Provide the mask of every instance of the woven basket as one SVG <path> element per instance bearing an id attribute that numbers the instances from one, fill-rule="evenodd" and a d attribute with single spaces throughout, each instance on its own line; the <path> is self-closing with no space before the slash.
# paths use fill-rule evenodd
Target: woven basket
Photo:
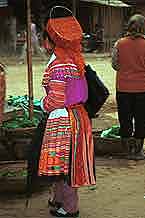
<path id="1" fill-rule="evenodd" d="M 24 128 L 20 128 L 10 129 L 5 129 L 5 134 L 7 139 L 7 143 L 10 144 L 9 147 L 12 154 L 13 152 L 13 156 L 15 156 L 15 159 L 23 160 L 27 159 L 28 153 L 30 149 L 32 142 L 33 137 L 35 133 L 36 127 L 28 127 Z"/>
<path id="2" fill-rule="evenodd" d="M 121 140 L 118 138 L 104 138 L 100 137 L 100 133 L 98 132 L 94 132 L 93 135 L 94 144 L 95 154 L 96 156 L 101 155 L 125 155 L 126 153 L 123 147 L 122 148 Z"/>

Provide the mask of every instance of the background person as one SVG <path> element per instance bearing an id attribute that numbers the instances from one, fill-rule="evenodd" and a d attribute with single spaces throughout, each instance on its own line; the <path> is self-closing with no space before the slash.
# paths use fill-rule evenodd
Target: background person
<path id="1" fill-rule="evenodd" d="M 118 40 L 115 44 L 112 55 L 112 67 L 117 71 L 116 80 L 116 97 L 118 109 L 118 116 L 120 124 L 120 134 L 123 145 L 127 148 L 128 152 L 128 158 L 136 160 L 144 159 L 143 145 L 145 136 L 145 39 L 144 35 L 145 31 L 145 17 L 139 14 L 136 14 L 130 18 L 128 25 L 127 32 L 126 36 Z"/>
<path id="2" fill-rule="evenodd" d="M 35 55 L 37 55 L 41 57 L 45 60 L 46 58 L 46 56 L 43 49 L 41 47 L 39 42 L 39 38 L 38 37 L 36 24 L 34 22 L 34 18 L 32 18 L 31 27 L 31 39 L 32 53 L 33 57 Z M 24 63 L 25 61 L 26 56 L 27 42 L 26 36 L 27 34 L 25 30 L 25 39 L 26 39 L 23 47 L 19 58 L 20 62 L 20 63 Z"/>

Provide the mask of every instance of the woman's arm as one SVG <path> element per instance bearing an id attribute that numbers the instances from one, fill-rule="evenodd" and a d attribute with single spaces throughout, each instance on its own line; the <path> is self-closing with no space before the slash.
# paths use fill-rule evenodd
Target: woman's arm
<path id="1" fill-rule="evenodd" d="M 118 41 L 117 41 L 114 46 L 112 50 L 112 68 L 117 71 L 118 71 L 120 67 L 119 66 L 119 56 L 118 45 Z"/>
<path id="2" fill-rule="evenodd" d="M 58 74 L 58 70 L 55 69 L 51 71 L 50 75 L 48 75 L 49 79 L 47 77 L 47 72 L 45 75 L 44 73 L 43 84 L 46 90 L 47 95 L 43 97 L 42 101 L 41 102 L 42 107 L 44 111 L 49 112 L 55 109 L 59 108 L 63 108 L 65 105 L 64 106 L 65 96 L 65 91 L 66 83 L 64 74 L 65 70 L 66 69 L 63 69 L 59 68 L 59 72 Z"/>

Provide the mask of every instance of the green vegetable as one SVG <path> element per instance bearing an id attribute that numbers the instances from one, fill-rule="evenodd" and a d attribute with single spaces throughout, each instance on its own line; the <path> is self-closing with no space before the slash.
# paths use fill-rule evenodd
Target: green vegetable
<path id="1" fill-rule="evenodd" d="M 3 127 L 6 128 L 20 128 L 31 127 L 35 126 L 34 127 L 38 125 L 39 121 L 40 120 L 38 116 L 34 114 L 34 116 L 32 120 L 29 120 L 28 116 L 29 115 L 25 114 L 22 116 L 13 117 L 12 120 L 10 120 L 3 122 Z"/>
<path id="2" fill-rule="evenodd" d="M 19 128 L 32 127 L 36 127 L 38 124 L 40 120 L 44 114 L 42 110 L 41 109 L 40 104 L 40 100 L 36 99 L 33 102 L 34 108 L 33 112 L 34 112 L 33 118 L 31 121 L 29 118 L 29 97 L 26 95 L 22 96 L 9 96 L 8 101 L 8 105 L 13 106 L 15 109 L 13 113 L 13 116 L 11 120 L 3 122 L 3 127 L 6 128 Z M 19 116 L 17 115 L 16 110 L 18 108 L 22 108 L 23 110 L 23 115 Z"/>
<path id="3" fill-rule="evenodd" d="M 23 169 L 25 170 L 13 171 L 5 170 L 4 172 L 0 172 L 0 177 L 15 177 L 19 176 L 22 177 L 26 177 L 27 175 L 27 170 Z"/>
<path id="4" fill-rule="evenodd" d="M 120 128 L 118 125 L 115 125 L 110 128 L 103 131 L 102 130 L 101 137 L 104 138 L 102 137 L 107 138 L 120 138 L 119 132 Z"/>

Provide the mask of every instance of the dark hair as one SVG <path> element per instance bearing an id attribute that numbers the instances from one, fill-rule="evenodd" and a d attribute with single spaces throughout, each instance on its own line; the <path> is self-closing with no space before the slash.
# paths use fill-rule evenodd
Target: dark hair
<path id="1" fill-rule="evenodd" d="M 72 16 L 72 11 L 67 8 L 64 6 L 56 6 L 58 5 L 54 6 L 51 10 L 50 9 L 49 16 L 52 16 L 48 18 L 53 18 L 51 19 L 55 18 L 59 18 Z"/>
<path id="2" fill-rule="evenodd" d="M 140 34 L 144 34 L 145 32 L 145 17 L 143 15 L 139 14 L 137 14 L 133 15 L 129 20 L 128 25 L 128 31 L 130 34 L 131 35 L 136 37 L 140 35 Z"/>
<path id="3" fill-rule="evenodd" d="M 46 30 L 44 30 L 43 35 L 43 40 L 47 39 L 46 38 L 52 43 L 54 43 L 50 36 Z"/>
<path id="4" fill-rule="evenodd" d="M 46 28 L 49 19 L 52 18 L 52 19 L 56 18 L 60 18 L 65 17 L 72 16 L 72 11 L 65 7 L 66 6 L 60 6 L 62 5 L 58 6 L 56 5 L 54 6 L 48 10 L 48 13 L 44 20 L 44 25 Z M 44 41 L 47 37 L 48 39 L 48 40 L 53 43 L 54 43 L 50 36 L 46 30 L 44 30 L 43 35 L 43 37 Z"/>

